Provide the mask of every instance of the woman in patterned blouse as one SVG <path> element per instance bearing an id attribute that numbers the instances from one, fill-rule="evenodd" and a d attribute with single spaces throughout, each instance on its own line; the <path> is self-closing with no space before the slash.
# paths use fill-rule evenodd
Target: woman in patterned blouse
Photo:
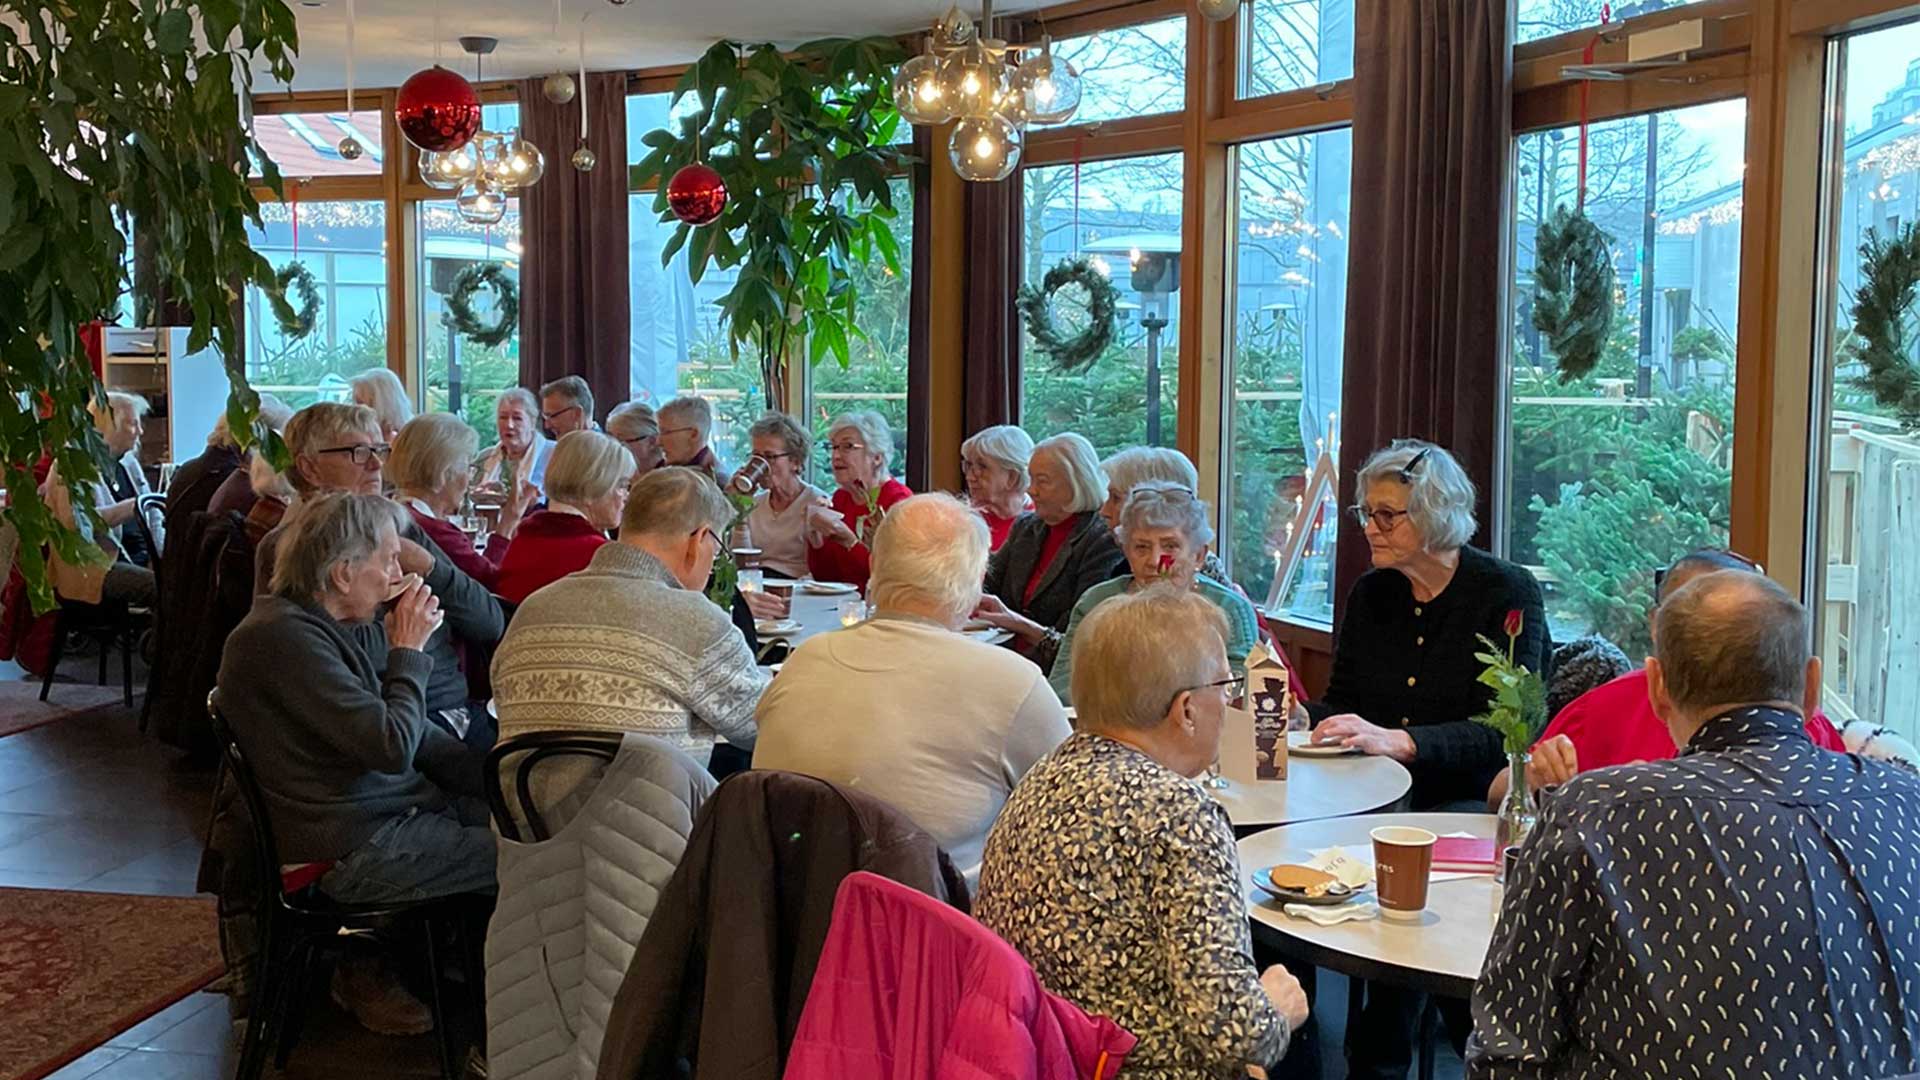
<path id="1" fill-rule="evenodd" d="M 1080 730 L 1029 772 L 1014 789 L 987 841 L 974 914 L 1028 958 L 1045 987 L 1124 1026 L 1140 1040 L 1127 1062 L 1127 1075 L 1176 1080 L 1244 1076 L 1249 1065 L 1269 1068 L 1283 1056 L 1291 1032 L 1307 1019 L 1307 1001 L 1297 981 L 1280 965 L 1258 973 L 1252 960 L 1242 881 L 1231 826 L 1223 809 L 1192 780 L 1216 757 L 1224 709 L 1242 680 L 1230 674 L 1224 643 L 1224 619 L 1215 605 L 1195 593 L 1155 588 L 1113 597 L 1080 624 L 1073 680 Z"/>

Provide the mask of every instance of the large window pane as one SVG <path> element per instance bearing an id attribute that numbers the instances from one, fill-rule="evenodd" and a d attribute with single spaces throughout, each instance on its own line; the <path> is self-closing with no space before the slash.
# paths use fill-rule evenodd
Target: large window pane
<path id="1" fill-rule="evenodd" d="M 1598 27 L 1606 0 L 1517 0 L 1516 44 L 1552 36 L 1569 31 Z M 1628 3 L 1612 3 L 1613 21 L 1658 10 L 1684 6 L 1693 0 L 1634 0 Z"/>
<path id="2" fill-rule="evenodd" d="M 313 274 L 320 305 L 313 332 L 298 340 L 286 339 L 265 298 L 256 287 L 247 287 L 245 325 L 248 376 L 256 390 L 274 392 L 296 408 L 317 400 L 349 400 L 347 376 L 387 364 L 386 209 L 382 201 L 302 202 L 297 205 L 274 203 L 260 207 L 264 230 L 249 229 L 252 244 L 277 270 L 298 260 Z M 288 298 L 298 307 L 297 291 Z"/>
<path id="3" fill-rule="evenodd" d="M 1086 435 L 1104 455 L 1139 444 L 1174 446 L 1179 368 L 1178 291 L 1140 291 L 1153 283 L 1177 289 L 1180 276 L 1194 271 L 1179 266 L 1181 242 L 1182 156 L 1177 153 L 1113 161 L 1024 169 L 1024 281 L 1037 284 L 1057 262 L 1082 254 L 1104 270 L 1119 290 L 1118 328 L 1112 343 L 1086 370 L 1061 373 L 1023 331 L 1021 422 L 1036 440 L 1068 430 Z M 1055 294 L 1056 321 L 1071 327 L 1084 308 L 1084 293 L 1070 286 Z M 1157 411 L 1145 403 L 1157 398 Z"/>
<path id="4" fill-rule="evenodd" d="M 495 402 L 501 392 L 519 383 L 519 330 L 498 346 L 482 346 L 461 335 L 446 322 L 447 298 L 458 275 L 472 265 L 501 264 L 517 287 L 523 243 L 518 198 L 509 199 L 503 221 L 490 226 L 473 225 L 459 215 L 452 200 L 437 200 L 418 204 L 420 263 L 417 274 L 420 308 L 418 336 L 422 350 L 427 410 L 459 412 L 480 434 L 482 447 L 495 440 Z M 490 288 L 476 291 L 473 307 L 477 317 L 490 325 L 496 317 Z"/>
<path id="5" fill-rule="evenodd" d="M 1239 76 L 1239 96 L 1250 97 L 1279 93 L 1350 78 L 1353 73 L 1353 0 L 1254 0 L 1243 7 L 1239 23 L 1242 53 Z"/>
<path id="6" fill-rule="evenodd" d="M 1515 266 L 1506 540 L 1509 557 L 1536 570 L 1544 582 L 1555 641 L 1596 632 L 1635 658 L 1646 656 L 1654 570 L 1691 548 L 1724 545 L 1728 538 L 1743 165 L 1744 102 L 1731 101 L 1596 124 L 1591 127 L 1586 212 L 1610 238 L 1617 278 L 1612 333 L 1595 372 L 1571 383 L 1560 382 L 1551 351 L 1531 324 L 1535 238 L 1541 218 L 1577 197 L 1578 128 L 1531 133 L 1516 140 Z"/>
<path id="7" fill-rule="evenodd" d="M 1920 216 L 1920 25 L 1910 24 L 1844 39 L 1838 108 L 1844 124 L 1831 217 L 1839 233 L 1831 249 L 1838 258 L 1825 274 L 1825 293 L 1836 321 L 1830 344 L 1826 473 L 1815 480 L 1822 495 L 1823 536 L 1816 534 L 1814 551 L 1823 552 L 1819 650 L 1824 660 L 1824 706 L 1836 723 L 1861 717 L 1920 741 L 1920 713 L 1911 704 L 1920 697 L 1920 549 L 1912 541 L 1912 523 L 1920 517 L 1920 432 L 1902 428 L 1893 410 L 1881 405 L 1858 384 L 1864 369 L 1849 353 L 1852 302 L 1862 283 L 1859 248 L 1870 236 L 1892 238 Z"/>
<path id="8" fill-rule="evenodd" d="M 1084 36 L 1057 40 L 1052 44 L 1055 56 L 1069 61 L 1083 78 L 1083 98 L 1070 123 L 1082 123 L 1180 111 L 1185 103 L 1186 29 L 1184 16 L 1161 21 L 1108 29 Z"/>
<path id="9" fill-rule="evenodd" d="M 1290 619 L 1332 625 L 1332 568 L 1338 519 L 1338 477 L 1329 454 L 1335 453 L 1343 352 L 1352 137 L 1349 128 L 1247 144 L 1237 150 L 1238 216 L 1236 235 L 1229 477 L 1226 538 L 1232 576 L 1250 596 Z M 1283 584 L 1274 580 L 1281 565 L 1291 572 Z"/>
<path id="10" fill-rule="evenodd" d="M 376 101 L 375 106 L 349 114 L 343 110 L 320 113 L 259 114 L 254 118 L 254 137 L 284 178 L 357 175 L 377 176 L 382 174 L 384 155 L 381 112 Z M 337 145 L 350 134 L 364 149 L 360 157 L 350 160 L 341 156 Z"/>
<path id="11" fill-rule="evenodd" d="M 854 268 L 859 292 L 855 323 L 865 337 L 850 341 L 850 363 L 844 370 L 829 356 L 813 369 L 810 422 L 818 445 L 823 448 L 828 425 L 839 414 L 856 410 L 872 410 L 884 415 L 894 434 L 893 473 L 904 474 L 906 450 L 911 248 L 913 204 L 911 183 L 903 176 L 891 182 L 896 217 L 889 223 L 900 247 L 901 274 L 895 275 L 877 252 Z M 830 491 L 833 484 L 825 450 L 817 448 L 811 463 L 815 482 Z"/>

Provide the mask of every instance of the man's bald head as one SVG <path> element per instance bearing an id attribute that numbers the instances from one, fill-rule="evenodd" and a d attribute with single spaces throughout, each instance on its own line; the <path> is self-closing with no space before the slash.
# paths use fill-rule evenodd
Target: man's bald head
<path id="1" fill-rule="evenodd" d="M 913 496 L 890 508 L 874 535 L 868 592 L 877 608 L 906 611 L 957 627 L 978 605 L 990 543 L 987 525 L 969 506 L 950 496 L 936 493 Z"/>
<path id="2" fill-rule="evenodd" d="M 1656 603 L 1662 602 L 1696 578 L 1708 574 L 1726 570 L 1753 572 L 1759 569 L 1756 564 L 1740 556 L 1724 550 L 1698 549 L 1681 556 L 1661 572 Z"/>
<path id="3" fill-rule="evenodd" d="M 1656 661 L 1666 697 L 1677 710 L 1690 714 L 1715 707 L 1770 702 L 1803 703 L 1809 678 L 1808 616 L 1804 607 L 1771 579 L 1745 570 L 1720 570 L 1692 577 L 1663 601 L 1656 615 Z"/>

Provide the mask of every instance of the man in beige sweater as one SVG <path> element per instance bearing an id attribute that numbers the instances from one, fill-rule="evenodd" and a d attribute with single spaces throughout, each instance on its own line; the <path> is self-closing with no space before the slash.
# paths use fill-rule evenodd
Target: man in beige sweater
<path id="1" fill-rule="evenodd" d="M 1071 733 L 1063 707 L 1037 666 L 1017 653 L 975 641 L 957 632 L 978 602 L 989 544 L 988 527 L 969 507 L 948 495 L 928 494 L 906 499 L 888 512 L 874 539 L 869 594 L 877 613 L 862 625 L 812 638 L 795 651 L 760 703 L 754 767 L 797 771 L 861 790 L 896 806 L 936 839 L 971 882 L 977 875 L 985 838 L 1011 790 L 1028 769 Z"/>

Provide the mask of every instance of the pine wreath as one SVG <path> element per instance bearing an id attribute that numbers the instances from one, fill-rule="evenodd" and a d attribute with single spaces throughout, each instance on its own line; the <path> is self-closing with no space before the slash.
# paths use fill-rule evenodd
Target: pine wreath
<path id="1" fill-rule="evenodd" d="M 1023 318 L 1028 332 L 1040 350 L 1050 357 L 1059 371 L 1072 373 L 1090 366 L 1110 344 L 1114 336 L 1118 293 L 1111 281 L 1085 258 L 1064 260 L 1047 271 L 1039 286 L 1023 285 L 1017 295 L 1016 306 Z M 1054 293 L 1070 284 L 1079 286 L 1087 292 L 1087 326 L 1076 334 L 1066 335 L 1055 321 L 1052 308 Z"/>
<path id="2" fill-rule="evenodd" d="M 499 262 L 470 263 L 453 280 L 443 317 L 450 326 L 469 340 L 483 347 L 497 347 L 511 338 L 517 328 L 518 318 L 517 285 Z M 482 322 L 472 309 L 473 294 L 483 286 L 493 290 L 496 321 L 490 325 Z"/>
<path id="3" fill-rule="evenodd" d="M 1846 350 L 1850 359 L 1861 364 L 1866 370 L 1854 379 L 1856 385 L 1870 392 L 1878 403 L 1895 411 L 1905 428 L 1920 429 L 1920 367 L 1914 359 L 1915 335 L 1912 312 L 1920 279 L 1920 233 L 1911 222 L 1889 239 L 1870 229 L 1859 250 L 1862 261 L 1861 280 L 1852 310 L 1853 334 Z"/>
<path id="4" fill-rule="evenodd" d="M 1564 384 L 1593 372 L 1608 340 L 1614 313 L 1615 273 L 1607 236 L 1581 211 L 1562 206 L 1536 232 L 1532 325 L 1546 337 Z"/>
<path id="5" fill-rule="evenodd" d="M 321 305 L 314 275 L 301 261 L 295 260 L 282 267 L 274 277 L 279 302 L 271 304 L 277 324 L 284 338 L 291 340 L 300 340 L 310 335 L 316 325 Z M 299 304 L 297 309 L 286 301 L 289 286 L 297 293 Z"/>

